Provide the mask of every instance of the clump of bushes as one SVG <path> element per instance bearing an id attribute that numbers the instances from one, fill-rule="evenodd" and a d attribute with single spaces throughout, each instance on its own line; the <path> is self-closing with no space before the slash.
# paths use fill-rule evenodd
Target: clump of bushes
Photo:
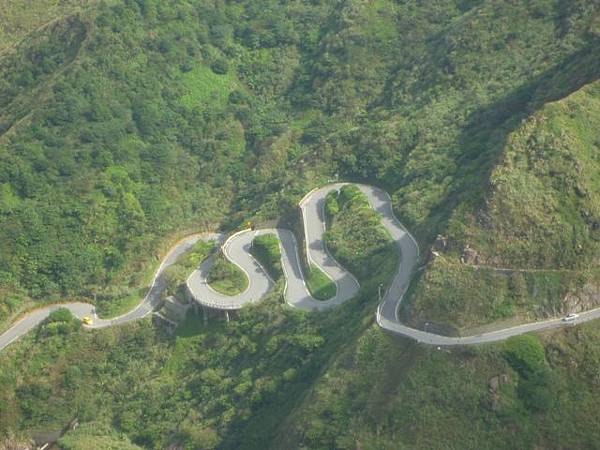
<path id="1" fill-rule="evenodd" d="M 522 335 L 508 339 L 504 345 L 503 353 L 505 358 L 512 368 L 519 374 L 518 391 L 519 396 L 527 407 L 535 411 L 543 411 L 547 410 L 551 407 L 555 400 L 553 374 L 547 362 L 543 345 L 537 336 L 533 335 Z"/>
<path id="2" fill-rule="evenodd" d="M 360 280 L 372 279 L 374 274 L 379 273 L 382 268 L 391 273 L 396 267 L 388 261 L 398 261 L 397 247 L 387 232 L 381 224 L 380 216 L 372 209 L 366 196 L 354 185 L 347 185 L 341 188 L 337 197 L 328 194 L 325 206 L 329 224 L 328 230 L 325 234 L 325 241 L 329 249 L 340 264 L 349 270 Z"/>
<path id="3" fill-rule="evenodd" d="M 274 234 L 270 233 L 255 237 L 252 243 L 251 252 L 254 257 L 264 266 L 274 280 L 279 280 L 283 275 L 283 271 L 281 261 L 281 254 L 278 237 Z"/>
<path id="4" fill-rule="evenodd" d="M 244 291 L 248 286 L 249 281 L 245 273 L 239 268 L 224 257 L 222 253 L 219 253 L 215 258 L 214 264 L 210 269 L 208 274 L 207 281 L 212 288 L 221 293 L 227 295 L 236 295 Z"/>
<path id="5" fill-rule="evenodd" d="M 42 325 L 40 332 L 43 336 L 65 335 L 78 330 L 81 328 L 81 323 L 67 308 L 59 308 L 51 313 Z"/>

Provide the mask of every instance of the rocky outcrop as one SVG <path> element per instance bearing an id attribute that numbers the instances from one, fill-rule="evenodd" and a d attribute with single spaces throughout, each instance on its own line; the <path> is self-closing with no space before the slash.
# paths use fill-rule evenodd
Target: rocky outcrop
<path id="1" fill-rule="evenodd" d="M 433 245 L 433 250 L 437 252 L 444 252 L 448 247 L 448 238 L 445 236 L 438 234 L 435 241 Z"/>
<path id="2" fill-rule="evenodd" d="M 500 387 L 502 384 L 506 384 L 510 382 L 510 377 L 506 374 L 501 374 L 491 378 L 488 382 L 488 385 L 491 398 L 491 408 L 493 411 L 497 411 L 501 408 L 500 397 Z"/>
<path id="3" fill-rule="evenodd" d="M 591 309 L 600 306 L 600 285 L 588 282 L 580 289 L 575 292 L 571 292 L 566 295 L 563 301 L 563 312 L 568 313 L 579 312 Z"/>
<path id="4" fill-rule="evenodd" d="M 475 249 L 469 248 L 471 247 L 467 244 L 463 251 L 461 258 L 461 262 L 464 264 L 475 265 L 479 263 L 479 257 L 478 253 Z"/>

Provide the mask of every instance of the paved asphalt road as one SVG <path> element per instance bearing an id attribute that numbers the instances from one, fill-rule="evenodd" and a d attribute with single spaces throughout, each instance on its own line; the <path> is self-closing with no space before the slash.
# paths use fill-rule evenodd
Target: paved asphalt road
<path id="1" fill-rule="evenodd" d="M 225 296 L 211 289 L 206 282 L 206 276 L 214 259 L 208 258 L 190 276 L 187 281 L 188 288 L 197 301 L 210 307 L 224 309 L 238 309 L 246 304 L 259 301 L 273 286 L 273 282 L 262 267 L 249 253 L 251 243 L 256 234 L 275 233 L 281 241 L 282 263 L 286 279 L 285 299 L 289 305 L 307 311 L 327 309 L 339 305 L 354 296 L 360 287 L 358 281 L 331 256 L 324 245 L 323 235 L 325 231 L 324 208 L 325 197 L 331 190 L 339 190 L 345 183 L 335 183 L 312 191 L 300 202 L 303 218 L 306 251 L 309 262 L 318 266 L 336 283 L 337 291 L 334 297 L 325 301 L 319 301 L 312 298 L 305 284 L 299 252 L 299 246 L 292 232 L 285 229 L 246 230 L 235 234 L 225 241 L 222 248 L 226 257 L 239 266 L 249 278 L 248 288 L 241 294 L 234 296 Z M 458 337 L 447 337 L 411 328 L 400 323 L 397 316 L 398 307 L 407 289 L 419 258 L 418 244 L 394 215 L 391 200 L 387 193 L 373 186 L 357 185 L 367 197 L 372 207 L 381 215 L 383 224 L 399 246 L 401 258 L 397 273 L 388 287 L 378 308 L 376 317 L 378 325 L 390 332 L 411 338 L 422 343 L 443 346 L 466 345 L 498 341 L 524 333 L 574 325 L 586 321 L 600 318 L 600 308 L 581 313 L 575 321 L 565 322 L 560 318 L 526 324 L 472 336 Z M 223 234 L 196 234 L 188 237 L 176 244 L 170 251 L 155 274 L 154 280 L 146 296 L 136 308 L 123 316 L 108 320 L 95 318 L 91 328 L 99 328 L 116 325 L 143 318 L 152 312 L 160 301 L 165 285 L 163 275 L 164 269 L 174 263 L 177 258 L 188 250 L 200 239 L 223 241 Z M 83 303 L 71 303 L 63 305 L 55 305 L 31 312 L 6 332 L 0 336 L 0 350 L 29 331 L 42 321 L 54 310 L 60 307 L 67 307 L 77 317 L 94 316 L 93 306 Z"/>
<path id="2" fill-rule="evenodd" d="M 35 310 L 24 317 L 0 336 L 0 350 L 28 332 L 48 317 L 51 312 L 59 308 L 67 308 L 79 319 L 89 315 L 94 318 L 92 325 L 86 328 L 102 328 L 121 324 L 142 318 L 151 313 L 160 301 L 162 293 L 165 287 L 164 270 L 175 262 L 179 256 L 186 252 L 201 238 L 206 240 L 221 239 L 221 234 L 196 234 L 187 237 L 175 244 L 170 250 L 155 273 L 151 287 L 145 297 L 136 308 L 124 315 L 111 319 L 101 319 L 96 316 L 93 305 L 77 302 L 58 305 L 53 305 Z"/>

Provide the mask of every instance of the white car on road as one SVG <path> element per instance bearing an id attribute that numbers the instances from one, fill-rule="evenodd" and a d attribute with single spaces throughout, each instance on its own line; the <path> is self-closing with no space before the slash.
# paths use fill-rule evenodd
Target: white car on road
<path id="1" fill-rule="evenodd" d="M 566 322 L 573 321 L 577 318 L 579 317 L 579 315 L 575 313 L 570 313 L 562 319 L 562 320 Z"/>

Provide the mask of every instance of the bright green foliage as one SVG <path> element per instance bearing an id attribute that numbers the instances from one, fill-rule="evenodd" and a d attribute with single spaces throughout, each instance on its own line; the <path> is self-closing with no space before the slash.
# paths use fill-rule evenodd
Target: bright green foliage
<path id="1" fill-rule="evenodd" d="M 524 117 L 549 99 L 564 97 L 598 75 L 596 5 L 585 0 L 572 5 L 535 0 L 531 3 L 461 2 L 446 0 L 434 4 L 380 0 L 372 2 L 278 2 L 270 0 L 227 2 L 141 0 L 91 3 L 79 14 L 66 16 L 33 34 L 0 58 L 0 292 L 19 296 L 25 302 L 74 296 L 110 301 L 133 297 L 132 290 L 141 288 L 159 245 L 184 229 L 215 228 L 222 222 L 232 227 L 254 210 L 261 219 L 289 215 L 297 200 L 313 186 L 333 176 L 383 185 L 391 194 L 400 216 L 425 243 L 445 228 L 448 218 L 457 210 L 452 228 L 471 228 L 471 218 L 482 200 L 481 191 L 505 147 L 506 139 Z M 9 2 L 5 22 L 31 27 L 55 16 L 56 7 L 19 0 Z M 566 244 L 573 237 L 576 249 L 594 241 L 579 221 L 569 222 L 574 204 L 571 200 L 560 207 L 562 222 L 576 226 L 558 242 L 570 265 L 576 257 Z M 14 19 L 16 10 L 36 15 L 42 10 L 48 14 L 33 21 Z M 556 159 L 547 174 L 563 168 Z M 552 255 L 542 254 L 534 257 L 549 262 Z M 515 185 L 529 178 L 515 174 Z M 68 15 L 71 3 L 61 3 Z"/>
<path id="2" fill-rule="evenodd" d="M 340 211 L 340 207 L 337 199 L 338 195 L 337 191 L 332 191 L 327 194 L 325 201 L 325 211 L 327 226 L 330 226 L 333 219 Z"/>
<path id="3" fill-rule="evenodd" d="M 228 295 L 235 295 L 240 293 L 247 289 L 249 281 L 247 275 L 236 265 L 232 263 L 224 257 L 221 252 L 214 257 L 214 262 L 210 269 L 207 277 L 207 281 L 210 287 L 223 294 Z"/>
<path id="4" fill-rule="evenodd" d="M 450 223 L 450 254 L 432 263 L 416 289 L 412 313 L 413 319 L 443 322 L 463 328 L 514 316 L 542 318 L 550 314 L 570 313 L 574 301 L 584 310 L 598 305 L 596 292 L 600 291 L 600 271 L 597 264 L 600 251 L 600 164 L 598 157 L 600 138 L 600 83 L 596 81 L 559 102 L 549 103 L 526 121 L 508 137 L 501 163 L 492 172 L 485 205 L 474 214 L 464 208 L 457 210 Z M 458 261 L 461 250 L 468 245 L 478 253 L 478 265 L 490 266 L 476 269 Z"/>
<path id="5" fill-rule="evenodd" d="M 132 444 L 128 438 L 124 434 L 114 431 L 110 426 L 96 422 L 89 422 L 81 425 L 74 430 L 67 433 L 64 437 L 60 439 L 59 444 L 63 450 L 141 450 L 142 447 Z"/>
<path id="6" fill-rule="evenodd" d="M 51 313 L 41 326 L 38 333 L 38 337 L 45 337 L 55 335 L 66 335 L 81 329 L 81 322 L 75 317 L 72 314 L 67 308 L 59 308 Z"/>
<path id="7" fill-rule="evenodd" d="M 254 257 L 263 265 L 274 280 L 278 280 L 283 276 L 283 272 L 281 260 L 281 253 L 279 239 L 275 234 L 264 234 L 255 237 L 252 243 L 251 252 Z"/>
<path id="8" fill-rule="evenodd" d="M 598 155 L 600 139 L 600 81 L 587 86 L 566 98 L 546 105 L 509 136 L 501 164 L 495 168 L 490 178 L 491 189 L 487 196 L 485 210 L 480 212 L 483 227 L 465 228 L 460 239 L 471 243 L 480 253 L 480 260 L 496 265 L 523 268 L 586 268 L 593 264 L 600 251 L 600 162 Z"/>
<path id="9" fill-rule="evenodd" d="M 305 278 L 306 285 L 312 297 L 318 300 L 327 300 L 335 296 L 337 291 L 337 286 L 330 277 L 314 264 L 311 264 L 308 273 Z"/>
<path id="10" fill-rule="evenodd" d="M 163 244 L 182 231 L 236 226 L 256 211 L 257 219 L 296 218 L 296 204 L 303 194 L 334 176 L 383 186 L 392 196 L 396 212 L 425 247 L 438 233 L 449 234 L 448 268 L 436 261 L 413 286 L 419 322 L 439 303 L 453 304 L 454 324 L 527 313 L 540 305 L 555 309 L 565 279 L 570 300 L 588 302 L 597 288 L 596 279 L 545 272 L 516 276 L 459 266 L 458 258 L 468 242 L 487 264 L 519 267 L 593 269 L 597 264 L 597 107 L 594 86 L 568 97 L 600 74 L 598 5 L 590 0 L 562 1 L 310 1 L 243 0 L 239 1 L 138 0 L 94 3 L 80 14 L 53 22 L 0 56 L 0 296 L 4 315 L 35 302 L 78 296 L 112 302 L 144 286 Z M 377 300 L 377 285 L 388 282 L 399 257 L 391 256 L 370 266 L 359 297 L 330 314 L 308 315 L 280 308 L 281 298 L 242 312 L 231 323 L 187 324 L 174 342 L 144 322 L 117 329 L 49 336 L 41 344 L 25 338 L 0 356 L 0 433 L 65 426 L 75 410 L 82 420 L 108 423 L 142 448 L 165 448 L 174 443 L 189 448 L 506 448 L 594 448 L 600 440 L 598 406 L 599 335 L 594 324 L 553 335 L 545 346 L 552 378 L 526 379 L 512 370 L 498 348 L 452 353 L 416 346 L 369 328 Z M 14 0 L 1 2 L 2 32 L 13 43 L 40 23 L 71 11 L 72 3 Z M 355 246 L 372 238 L 351 232 L 371 226 L 372 216 L 345 217 L 341 206 L 330 232 L 347 227 L 348 235 L 335 240 L 348 265 L 357 262 L 355 251 L 376 255 L 375 250 Z M 489 379 L 502 373 L 510 378 L 495 396 L 490 393 Z M 35 20 L 14 19 L 14 11 L 29 11 Z M 571 100 L 543 107 L 546 103 L 567 97 Z"/>
<path id="11" fill-rule="evenodd" d="M 181 81 L 188 92 L 182 97 L 181 101 L 183 105 L 189 108 L 199 108 L 200 110 L 217 109 L 223 108 L 227 103 L 230 94 L 236 86 L 236 84 L 231 75 L 223 74 L 218 74 L 206 66 L 198 66 L 193 69 L 182 74 Z"/>
<path id="12" fill-rule="evenodd" d="M 507 359 L 511 366 L 523 376 L 528 377 L 531 375 L 548 369 L 544 348 L 539 338 L 534 335 L 523 335 L 510 338 L 504 344 L 504 352 Z"/>
<path id="13" fill-rule="evenodd" d="M 213 241 L 205 241 L 201 239 L 187 252 L 183 255 L 179 257 L 175 263 L 167 268 L 164 273 L 164 277 L 167 284 L 166 295 L 179 295 L 181 299 L 186 297 L 185 288 L 185 282 L 190 275 L 216 248 L 216 243 Z"/>
<path id="14" fill-rule="evenodd" d="M 341 265 L 348 269 L 360 280 L 370 279 L 383 268 L 390 276 L 396 266 L 395 262 L 389 263 L 399 257 L 397 248 L 389 235 L 380 223 L 380 217 L 371 207 L 365 195 L 355 185 L 348 185 L 341 188 L 337 203 L 339 207 L 339 213 L 334 216 L 330 228 L 325 235 L 325 241 L 328 248 Z"/>
<path id="15" fill-rule="evenodd" d="M 520 377 L 518 388 L 519 394 L 527 406 L 536 411 L 545 410 L 551 407 L 555 400 L 554 397 L 556 379 L 554 380 L 545 357 L 545 350 L 541 342 L 537 336 L 533 335 L 523 335 L 509 338 L 504 345 L 504 355 L 511 366 L 519 373 Z"/>

